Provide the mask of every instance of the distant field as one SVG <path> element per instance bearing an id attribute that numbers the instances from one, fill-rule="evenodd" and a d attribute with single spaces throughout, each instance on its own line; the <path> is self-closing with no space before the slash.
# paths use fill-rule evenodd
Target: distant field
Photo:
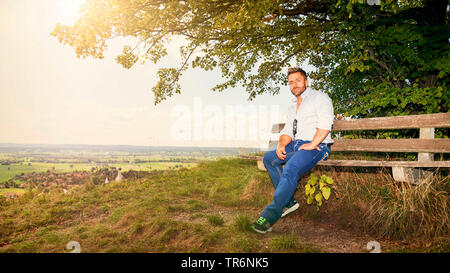
<path id="1" fill-rule="evenodd" d="M 136 170 L 144 171 L 155 170 L 165 170 L 170 168 L 171 167 L 173 168 L 177 166 L 181 166 L 184 167 L 189 168 L 197 166 L 197 163 L 165 162 L 146 162 L 148 163 L 127 164 L 128 163 L 116 164 L 110 166 L 114 166 L 117 168 L 122 168 L 123 172 L 131 169 Z"/>
<path id="2" fill-rule="evenodd" d="M 15 193 L 20 195 L 24 193 L 26 190 L 26 189 L 10 188 L 6 189 L 0 189 L 0 195 L 5 195 L 7 193 Z"/>
<path id="3" fill-rule="evenodd" d="M 27 174 L 28 173 L 37 172 L 35 173 L 45 172 L 48 170 L 52 170 L 53 166 L 55 172 L 58 173 L 77 171 L 91 170 L 92 167 L 96 167 L 99 166 L 94 164 L 60 163 L 50 163 L 32 162 L 31 166 L 18 164 L 4 165 L 0 165 L 0 184 L 12 178 L 16 175 L 23 173 Z M 164 162 L 150 162 L 148 163 L 140 163 L 136 164 L 122 163 L 116 163 L 107 166 L 110 167 L 122 168 L 122 171 L 127 171 L 131 169 L 141 171 L 164 170 L 178 166 L 176 165 L 188 168 L 195 167 L 197 163 Z"/>

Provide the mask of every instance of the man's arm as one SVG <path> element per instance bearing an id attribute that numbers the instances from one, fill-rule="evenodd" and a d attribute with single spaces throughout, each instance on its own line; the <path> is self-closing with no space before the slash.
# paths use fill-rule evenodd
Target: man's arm
<path id="1" fill-rule="evenodd" d="M 326 137 L 329 134 L 330 130 L 323 129 L 319 128 L 318 127 L 312 141 L 309 143 L 304 144 L 300 146 L 298 150 L 303 150 L 301 149 L 307 150 L 311 150 L 316 149 L 320 151 L 320 149 L 318 146 Z"/>

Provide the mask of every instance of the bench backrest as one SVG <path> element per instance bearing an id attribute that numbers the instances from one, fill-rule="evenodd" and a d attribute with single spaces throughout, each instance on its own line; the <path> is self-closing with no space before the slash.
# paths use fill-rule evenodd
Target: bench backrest
<path id="1" fill-rule="evenodd" d="M 413 152 L 424 153 L 419 155 L 419 159 L 426 160 L 432 160 L 431 155 L 426 153 L 450 153 L 450 139 L 446 138 L 434 139 L 434 129 L 450 127 L 450 113 L 439 113 L 437 114 L 428 114 L 390 117 L 370 118 L 347 120 L 335 120 L 332 129 L 334 132 L 345 131 L 404 129 L 420 129 L 420 138 L 410 139 L 334 139 L 334 143 L 332 147 L 332 151 L 354 151 L 377 152 Z M 274 124 L 272 128 L 272 133 L 278 133 L 284 128 L 284 124 Z M 271 149 L 278 141 L 270 141 L 269 146 Z"/>

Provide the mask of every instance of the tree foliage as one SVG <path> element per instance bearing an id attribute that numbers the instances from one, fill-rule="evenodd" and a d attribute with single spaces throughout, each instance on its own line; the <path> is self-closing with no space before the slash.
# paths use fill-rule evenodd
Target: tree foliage
<path id="1" fill-rule="evenodd" d="M 449 108 L 449 95 L 447 89 L 450 69 L 447 0 L 300 0 L 296 1 L 276 0 L 188 0 L 184 1 L 160 0 L 86 0 L 78 21 L 72 26 L 58 24 L 52 33 L 61 42 L 74 47 L 78 57 L 102 58 L 109 38 L 131 36 L 136 38 L 136 44 L 125 46 L 122 54 L 117 57 L 117 62 L 129 69 L 140 60 L 156 63 L 168 53 L 166 49 L 173 37 L 184 37 L 186 43 L 179 48 L 182 61 L 178 67 L 162 68 L 158 71 L 159 82 L 152 88 L 156 104 L 182 90 L 178 82 L 186 69 L 199 67 L 205 70 L 220 69 L 224 81 L 213 87 L 213 91 L 222 91 L 230 87 L 243 86 L 251 99 L 262 93 L 278 94 L 281 86 L 286 84 L 285 68 L 307 61 L 317 69 L 309 74 L 314 80 L 314 87 L 329 92 L 334 101 L 336 112 L 350 114 L 361 117 L 371 116 L 446 112 Z"/>

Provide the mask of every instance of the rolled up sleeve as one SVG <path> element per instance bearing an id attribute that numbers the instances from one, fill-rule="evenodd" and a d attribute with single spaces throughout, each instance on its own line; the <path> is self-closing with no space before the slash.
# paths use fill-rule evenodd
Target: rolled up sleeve
<path id="1" fill-rule="evenodd" d="M 331 131 L 332 125 L 333 125 L 334 115 L 334 111 L 333 107 L 332 102 L 328 95 L 323 93 L 323 95 L 319 97 L 320 101 L 319 100 L 317 109 L 318 113 L 318 117 L 317 128 L 323 129 Z"/>

